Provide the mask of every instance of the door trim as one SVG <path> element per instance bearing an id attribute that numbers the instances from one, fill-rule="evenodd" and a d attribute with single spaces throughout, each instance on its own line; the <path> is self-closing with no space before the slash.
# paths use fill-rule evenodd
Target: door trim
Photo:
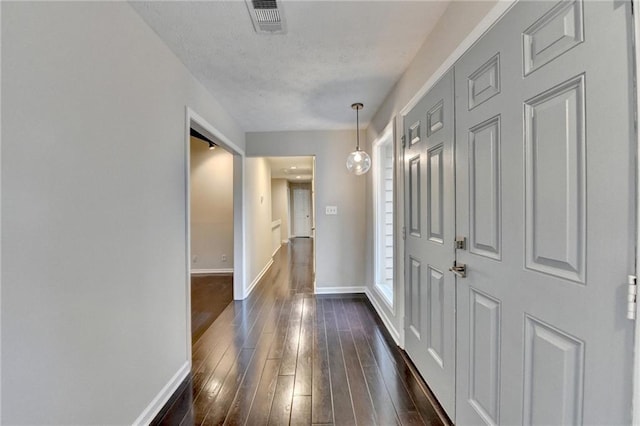
<path id="1" fill-rule="evenodd" d="M 633 374 L 632 417 L 632 425 L 640 425 L 640 329 L 637 318 L 635 321 L 634 348 Z M 638 108 L 640 108 L 640 70 L 639 66 L 640 54 L 640 0 L 632 0 L 632 6 L 634 11 L 633 20 L 634 51 L 633 54 L 636 90 L 635 111 L 637 123 L 638 117 Z M 640 211 L 639 207 L 640 199 L 640 136 L 638 132 L 638 128 L 636 123 L 636 198 L 635 202 L 636 214 L 636 254 L 635 269 L 634 273 L 637 275 L 638 265 L 640 265 Z M 636 304 L 636 319 L 639 312 Z"/>
<path id="2" fill-rule="evenodd" d="M 394 275 L 394 297 L 392 307 L 378 291 L 375 281 L 368 287 L 366 292 L 370 301 L 396 343 L 400 348 L 404 349 L 404 297 L 404 265 L 402 261 L 404 254 L 404 241 L 402 240 L 403 208 L 399 203 L 399 196 L 402 192 L 404 175 L 399 175 L 403 170 L 399 168 L 398 161 L 404 154 L 402 146 L 398 139 L 399 135 L 396 126 L 396 116 L 394 115 L 389 121 L 381 133 L 377 135 L 372 143 L 372 147 L 385 138 L 391 135 L 394 157 L 393 171 L 394 183 L 394 209 L 393 213 L 394 239 L 393 255 Z M 396 329 L 394 323 L 399 317 L 402 322 Z M 376 226 L 375 210 L 374 208 L 373 219 L 373 226 Z M 373 263 L 375 268 L 375 259 Z"/>
<path id="3" fill-rule="evenodd" d="M 191 200 L 190 189 L 190 130 L 193 125 L 200 133 L 217 141 L 222 147 L 233 155 L 233 182 L 234 260 L 233 271 L 234 275 L 233 294 L 234 300 L 243 300 L 248 294 L 247 275 L 245 269 L 246 264 L 245 225 L 244 199 L 245 195 L 244 184 L 244 166 L 245 152 L 222 133 L 188 106 L 185 106 L 185 149 L 184 153 L 185 159 L 185 227 L 186 236 L 185 240 L 186 262 L 185 290 L 186 298 L 186 318 L 187 332 L 186 339 L 187 359 L 190 369 L 192 364 L 191 318 L 191 241 L 190 204 Z"/>

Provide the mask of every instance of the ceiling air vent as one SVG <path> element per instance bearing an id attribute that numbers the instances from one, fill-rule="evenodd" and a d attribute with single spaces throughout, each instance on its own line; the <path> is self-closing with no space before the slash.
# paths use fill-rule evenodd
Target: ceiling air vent
<path id="1" fill-rule="evenodd" d="M 254 28 L 257 33 L 267 33 L 272 34 L 285 33 L 284 19 L 281 8 L 281 4 L 275 0 L 246 0 L 246 4 L 247 4 Z"/>

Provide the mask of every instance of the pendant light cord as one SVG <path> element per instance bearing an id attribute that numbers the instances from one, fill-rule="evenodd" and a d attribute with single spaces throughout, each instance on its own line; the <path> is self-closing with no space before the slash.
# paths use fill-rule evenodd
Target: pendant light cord
<path id="1" fill-rule="evenodd" d="M 356 151 L 360 151 L 359 142 L 359 108 L 356 108 L 357 120 L 357 142 Z"/>

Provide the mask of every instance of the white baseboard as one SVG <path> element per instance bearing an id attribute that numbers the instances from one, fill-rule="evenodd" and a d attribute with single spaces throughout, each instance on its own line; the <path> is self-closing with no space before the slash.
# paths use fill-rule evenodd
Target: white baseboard
<path id="1" fill-rule="evenodd" d="M 219 269 L 191 269 L 191 275 L 210 274 L 233 274 L 234 270 L 233 268 L 221 268 Z"/>
<path id="2" fill-rule="evenodd" d="M 191 367 L 189 361 L 185 361 L 185 362 L 158 394 L 151 402 L 134 422 L 133 425 L 148 425 L 154 419 L 178 388 L 180 385 L 188 375 Z"/>
<path id="3" fill-rule="evenodd" d="M 362 286 L 333 286 L 331 287 L 316 287 L 315 294 L 333 294 L 354 293 L 366 293 L 366 287 Z"/>
<path id="4" fill-rule="evenodd" d="M 281 247 L 281 245 L 277 247 L 272 254 L 272 256 L 273 258 L 280 249 Z"/>
<path id="5" fill-rule="evenodd" d="M 265 266 L 257 276 L 251 283 L 249 287 L 245 291 L 245 293 L 243 299 L 247 298 L 251 293 L 254 289 L 260 280 L 274 263 L 273 259 L 271 258 Z"/>
<path id="6" fill-rule="evenodd" d="M 388 316 L 386 311 L 381 305 L 369 287 L 365 287 L 365 292 L 369 300 L 374 307 L 379 316 L 382 320 L 385 326 L 391 335 L 393 339 L 398 346 L 401 346 L 400 341 L 400 335 L 398 331 L 393 324 L 393 323 Z"/>

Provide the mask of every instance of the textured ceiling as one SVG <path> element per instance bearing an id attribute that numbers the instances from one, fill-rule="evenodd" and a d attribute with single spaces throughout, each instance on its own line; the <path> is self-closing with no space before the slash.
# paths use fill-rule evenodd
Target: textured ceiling
<path id="1" fill-rule="evenodd" d="M 246 131 L 345 129 L 355 127 L 355 115 L 350 105 L 357 101 L 365 103 L 360 119 L 365 126 L 411 61 L 428 34 L 447 7 L 446 1 L 283 1 L 282 10 L 286 23 L 286 34 L 278 35 L 257 34 L 254 30 L 245 1 L 174 1 L 131 2 L 132 6 Z"/>

